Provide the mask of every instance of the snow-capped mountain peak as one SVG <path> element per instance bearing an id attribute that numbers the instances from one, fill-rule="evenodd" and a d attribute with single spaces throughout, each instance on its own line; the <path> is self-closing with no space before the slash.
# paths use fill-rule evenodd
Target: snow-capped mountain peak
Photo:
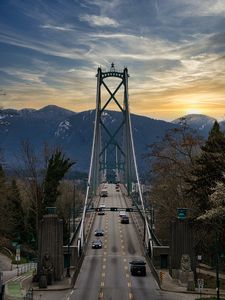
<path id="1" fill-rule="evenodd" d="M 190 114 L 174 120 L 174 121 L 171 122 L 175 124 L 181 124 L 179 125 L 185 124 L 190 127 L 197 130 L 209 132 L 213 125 L 216 120 L 216 119 L 213 118 L 206 115 L 200 114 Z"/>

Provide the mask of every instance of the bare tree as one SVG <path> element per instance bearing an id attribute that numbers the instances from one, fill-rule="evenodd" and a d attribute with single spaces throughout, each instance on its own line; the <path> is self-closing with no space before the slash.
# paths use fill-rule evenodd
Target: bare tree
<path id="1" fill-rule="evenodd" d="M 155 206 L 156 210 L 160 216 L 160 222 L 158 222 L 158 229 L 162 237 L 168 238 L 169 221 L 177 215 L 177 207 L 186 207 L 190 209 L 190 213 L 194 216 L 195 208 L 192 199 L 186 197 L 185 189 L 186 185 L 186 181 L 194 164 L 196 156 L 200 153 L 200 147 L 203 141 L 203 140 L 185 124 L 182 126 L 169 130 L 162 139 L 163 140 L 149 146 L 150 151 L 146 156 L 147 161 L 149 161 L 151 165 L 150 181 L 151 185 L 151 192 L 149 201 Z"/>

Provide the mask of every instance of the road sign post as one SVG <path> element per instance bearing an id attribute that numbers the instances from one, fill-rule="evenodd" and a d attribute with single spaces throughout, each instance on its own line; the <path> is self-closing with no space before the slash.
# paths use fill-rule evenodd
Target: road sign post
<path id="1" fill-rule="evenodd" d="M 202 293 L 204 286 L 204 279 L 200 278 L 198 280 L 198 287 L 200 298 L 201 298 Z"/>
<path id="2" fill-rule="evenodd" d="M 18 245 L 17 244 L 16 253 L 15 259 L 17 263 L 17 277 L 19 274 L 18 263 L 20 260 L 20 246 Z"/>

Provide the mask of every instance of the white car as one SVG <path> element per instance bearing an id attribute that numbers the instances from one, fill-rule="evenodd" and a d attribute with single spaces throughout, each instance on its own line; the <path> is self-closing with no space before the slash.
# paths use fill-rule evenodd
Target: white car
<path id="1" fill-rule="evenodd" d="M 127 215 L 125 211 L 120 211 L 119 214 L 120 217 L 126 216 Z"/>

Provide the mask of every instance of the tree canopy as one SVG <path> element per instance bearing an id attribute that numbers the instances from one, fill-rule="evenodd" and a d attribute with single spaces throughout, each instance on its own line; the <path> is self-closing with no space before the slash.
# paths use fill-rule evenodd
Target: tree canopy
<path id="1" fill-rule="evenodd" d="M 204 211 L 210 207 L 209 197 L 213 192 L 213 188 L 215 188 L 217 181 L 225 182 L 223 174 L 225 171 L 225 139 L 224 135 L 221 131 L 218 122 L 216 121 L 213 126 L 210 132 L 207 140 L 204 146 L 201 147 L 201 155 L 197 158 L 193 168 L 191 172 L 191 176 L 187 180 L 188 185 L 187 192 L 188 196 L 193 198 L 193 199 L 200 211 Z"/>
<path id="2" fill-rule="evenodd" d="M 47 169 L 44 181 L 44 208 L 49 207 L 55 206 L 55 203 L 60 193 L 59 192 L 58 187 L 60 182 L 63 178 L 66 173 L 71 167 L 71 166 L 75 164 L 69 158 L 65 158 L 65 156 L 60 150 L 56 150 L 49 160 L 48 163 Z"/>

